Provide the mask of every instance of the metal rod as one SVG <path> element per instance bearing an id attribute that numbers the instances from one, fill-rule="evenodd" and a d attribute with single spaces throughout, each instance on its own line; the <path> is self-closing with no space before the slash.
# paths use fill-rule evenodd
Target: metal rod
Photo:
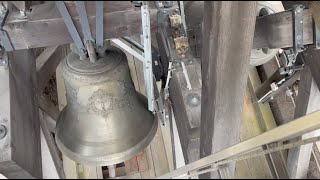
<path id="1" fill-rule="evenodd" d="M 103 45 L 103 39 L 104 41 L 103 34 L 103 26 L 104 28 L 103 20 L 103 16 L 104 18 L 103 13 L 104 13 L 103 10 L 103 1 L 96 1 L 96 46 L 98 50 L 102 49 Z"/>
<path id="2" fill-rule="evenodd" d="M 144 46 L 136 41 L 130 37 L 124 37 L 121 39 L 125 39 L 124 40 L 132 45 L 142 52 L 144 52 Z"/>
<path id="3" fill-rule="evenodd" d="M 184 76 L 187 83 L 187 86 L 188 90 L 192 90 L 191 84 L 189 78 L 185 65 L 185 63 L 183 62 L 181 62 L 182 67 Z"/>
<path id="4" fill-rule="evenodd" d="M 180 3 L 180 12 L 182 20 L 182 23 L 185 30 L 186 33 L 187 31 L 187 29 L 185 17 L 184 6 L 183 1 L 179 1 Z M 187 32 L 186 35 L 187 37 Z"/>
<path id="5" fill-rule="evenodd" d="M 80 16 L 80 23 L 83 31 L 82 31 L 84 36 L 84 40 L 85 42 L 88 41 L 94 41 L 94 38 L 93 40 L 91 32 L 90 30 L 90 26 L 88 20 L 85 6 L 84 1 L 75 1 L 79 16 Z"/>
<path id="6" fill-rule="evenodd" d="M 165 178 L 165 179 L 181 175 L 198 168 L 202 168 L 212 164 L 219 161 L 229 158 L 251 151 L 264 145 L 283 140 L 285 140 L 316 130 L 320 128 L 320 120 L 319 122 L 320 115 L 320 111 L 315 111 L 317 112 L 312 113 L 300 118 L 288 123 L 266 132 L 255 137 L 225 149 L 221 151 L 196 161 L 187 165 L 176 170 L 159 177 L 160 178 Z"/>
<path id="7" fill-rule="evenodd" d="M 62 16 L 65 23 L 72 38 L 75 44 L 79 50 L 80 53 L 85 54 L 85 49 L 84 45 L 76 28 L 68 11 L 63 1 L 55 1 L 57 7 L 61 15 Z"/>
<path id="8" fill-rule="evenodd" d="M 218 166 L 226 164 L 232 162 L 237 161 L 244 160 L 261 156 L 284 150 L 285 150 L 303 145 L 313 143 L 319 141 L 320 141 L 320 136 L 316 137 L 310 138 L 303 140 L 299 140 L 295 142 L 283 145 L 276 146 L 266 150 L 257 150 L 253 152 L 250 152 L 233 157 L 229 159 L 223 160 L 219 162 L 212 164 L 213 168 L 205 170 L 200 171 L 196 173 L 190 173 L 190 175 L 182 176 L 178 177 L 180 178 L 187 177 L 191 177 L 202 174 L 215 171 L 218 169 Z M 201 168 L 197 168 L 192 171 L 198 170 Z"/>

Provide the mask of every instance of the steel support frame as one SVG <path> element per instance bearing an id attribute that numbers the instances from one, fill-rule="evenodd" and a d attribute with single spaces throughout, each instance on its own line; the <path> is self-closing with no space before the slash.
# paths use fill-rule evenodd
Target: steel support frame
<path id="1" fill-rule="evenodd" d="M 320 114 L 320 110 L 315 112 L 307 115 L 288 123 L 266 132 L 250 139 L 242 142 L 199 160 L 173 171 L 157 178 L 162 179 L 166 179 L 178 176 L 189 172 L 195 169 L 198 169 L 215 163 L 216 162 L 233 157 L 240 154 L 247 153 L 261 147 L 261 146 L 276 142 L 288 140 L 299 136 L 306 133 L 311 132 L 315 130 L 320 129 L 320 120 L 319 122 Z"/>

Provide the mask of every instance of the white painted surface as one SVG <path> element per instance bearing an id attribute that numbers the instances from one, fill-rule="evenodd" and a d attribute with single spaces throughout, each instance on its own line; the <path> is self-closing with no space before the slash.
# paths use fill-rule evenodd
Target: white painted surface
<path id="1" fill-rule="evenodd" d="M 11 151 L 10 144 L 11 140 L 10 133 L 10 101 L 9 80 L 9 69 L 2 66 L 0 66 L 0 125 L 4 125 L 6 127 L 7 131 L 7 135 L 1 140 L 0 141 L 0 162 L 2 161 L 6 161 L 11 160 Z"/>
<path id="2" fill-rule="evenodd" d="M 47 143 L 43 134 L 42 129 L 41 132 L 41 149 L 42 161 L 43 179 L 59 179 L 59 177 L 56 168 L 55 168 L 53 160 L 48 147 Z"/>
<path id="3" fill-rule="evenodd" d="M 171 110 L 172 116 L 173 133 L 174 143 L 175 158 L 176 162 L 176 167 L 177 169 L 181 167 L 185 166 L 185 162 L 182 149 L 180 140 L 178 132 L 174 115 L 173 110 Z M 184 176 L 187 174 L 184 174 L 180 176 Z M 181 178 L 184 179 L 188 179 L 186 178 Z M 180 177 L 179 175 L 178 177 Z"/>
<path id="4" fill-rule="evenodd" d="M 0 179 L 7 179 L 7 178 L 0 173 Z"/>

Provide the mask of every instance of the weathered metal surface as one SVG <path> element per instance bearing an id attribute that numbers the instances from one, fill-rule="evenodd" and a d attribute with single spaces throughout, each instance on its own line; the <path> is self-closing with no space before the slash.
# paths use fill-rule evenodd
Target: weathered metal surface
<path id="1" fill-rule="evenodd" d="M 78 162 L 97 166 L 117 164 L 131 158 L 145 148 L 151 141 L 156 133 L 158 124 L 151 112 L 148 111 L 145 102 L 145 98 L 140 96 L 135 91 L 127 63 L 125 58 L 125 54 L 115 47 L 110 46 L 107 51 L 105 56 L 92 63 L 88 60 L 80 61 L 78 55 L 73 52 L 66 57 L 62 63 L 62 68 L 65 81 L 67 98 L 68 104 L 62 112 L 61 116 L 57 123 L 56 132 L 56 137 L 57 145 L 64 154 L 73 160 Z"/>

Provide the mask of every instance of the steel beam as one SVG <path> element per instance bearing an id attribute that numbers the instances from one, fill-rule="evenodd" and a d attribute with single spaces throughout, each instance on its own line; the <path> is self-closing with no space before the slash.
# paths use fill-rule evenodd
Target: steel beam
<path id="1" fill-rule="evenodd" d="M 157 178 L 162 179 L 166 179 L 184 174 L 195 169 L 205 167 L 219 161 L 245 153 L 261 147 L 263 145 L 269 144 L 275 142 L 291 139 L 298 136 L 315 130 L 320 129 L 320 120 L 319 122 L 320 115 L 320 111 L 315 111 L 317 112 L 312 113 L 288 123 L 266 132 L 250 139 L 242 142 L 211 155 L 194 162 Z"/>
<path id="2" fill-rule="evenodd" d="M 16 50 L 22 49 L 53 46 L 67 44 L 73 42 L 68 30 L 54 2 L 47 2 L 43 4 L 34 6 L 32 11 L 27 14 L 28 19 L 22 20 L 18 20 L 19 12 L 14 12 L 9 14 L 7 22 L 4 28 L 7 31 L 14 48 Z M 103 4 L 104 17 L 103 18 L 103 27 L 104 31 L 103 38 L 106 39 L 124 37 L 126 36 L 142 34 L 141 25 L 141 14 L 140 10 L 136 10 L 130 1 L 125 2 L 107 1 Z M 95 19 L 96 21 L 95 5 L 95 1 L 86 1 L 86 7 L 89 24 L 93 37 L 96 37 L 96 32 Z M 83 34 L 78 13 L 77 13 L 75 4 L 70 1 L 69 2 L 65 2 L 69 12 L 82 39 L 83 38 Z M 150 8 L 151 33 L 156 31 L 156 16 L 157 10 Z"/>

